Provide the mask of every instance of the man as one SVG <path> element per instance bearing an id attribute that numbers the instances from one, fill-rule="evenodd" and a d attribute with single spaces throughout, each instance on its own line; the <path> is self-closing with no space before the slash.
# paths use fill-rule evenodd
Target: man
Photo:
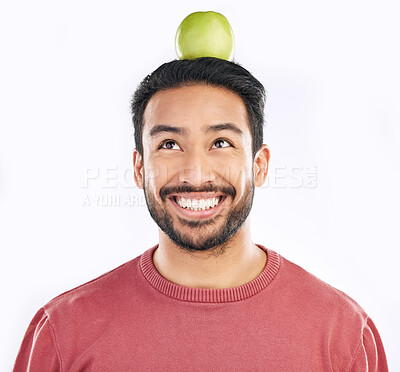
<path id="1" fill-rule="evenodd" d="M 234 63 L 213 58 L 167 62 L 144 79 L 133 97 L 132 106 L 136 147 L 133 157 L 135 181 L 144 191 L 149 211 L 159 228 L 159 243 L 131 261 L 92 281 L 59 296 L 48 303 L 37 313 L 27 331 L 15 364 L 14 371 L 330 371 L 388 371 L 382 341 L 373 323 L 360 306 L 343 293 L 329 286 L 273 251 L 252 242 L 248 217 L 252 204 L 255 186 L 261 186 L 266 179 L 270 153 L 262 138 L 264 88 L 247 70 Z"/>

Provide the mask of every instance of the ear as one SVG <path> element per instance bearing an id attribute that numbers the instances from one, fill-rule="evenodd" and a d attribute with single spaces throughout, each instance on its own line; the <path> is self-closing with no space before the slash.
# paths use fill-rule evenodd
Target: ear
<path id="1" fill-rule="evenodd" d="M 143 162 L 142 157 L 137 150 L 138 149 L 134 149 L 133 154 L 133 162 L 134 178 L 135 182 L 138 187 L 138 188 L 143 189 L 143 170 L 144 172 L 143 166 Z"/>
<path id="2" fill-rule="evenodd" d="M 270 152 L 268 146 L 264 143 L 255 155 L 254 164 L 254 173 L 255 187 L 259 187 L 263 185 L 266 179 L 268 171 L 268 167 L 270 158 Z"/>

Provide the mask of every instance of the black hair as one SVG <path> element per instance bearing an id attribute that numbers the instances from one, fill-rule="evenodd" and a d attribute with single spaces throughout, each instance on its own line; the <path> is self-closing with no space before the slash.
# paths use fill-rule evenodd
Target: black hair
<path id="1" fill-rule="evenodd" d="M 141 156 L 143 156 L 143 147 L 142 140 L 144 112 L 149 101 L 154 94 L 159 91 L 177 87 L 198 84 L 203 84 L 212 86 L 225 88 L 239 95 L 242 99 L 247 110 L 249 124 L 252 137 L 252 146 L 253 158 L 263 143 L 264 108 L 265 104 L 265 90 L 262 84 L 248 71 L 237 63 L 232 62 L 212 57 L 203 57 L 191 60 L 175 60 L 163 64 L 152 73 L 145 77 L 139 85 L 132 98 L 131 105 L 131 111 L 134 129 L 135 146 Z"/>

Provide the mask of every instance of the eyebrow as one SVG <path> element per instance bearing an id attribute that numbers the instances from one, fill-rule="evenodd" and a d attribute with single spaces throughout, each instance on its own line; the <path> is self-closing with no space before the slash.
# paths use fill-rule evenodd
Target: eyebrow
<path id="1" fill-rule="evenodd" d="M 160 133 L 166 132 L 169 133 L 174 133 L 182 135 L 187 134 L 187 130 L 184 128 L 166 124 L 158 124 L 153 127 L 150 131 L 150 136 L 153 137 Z M 232 123 L 219 123 L 221 124 L 210 125 L 205 128 L 205 132 L 216 132 L 226 130 L 233 132 L 240 135 L 243 135 L 243 131 L 239 127 Z"/>
<path id="2" fill-rule="evenodd" d="M 170 125 L 162 124 L 158 124 L 160 125 L 155 125 L 150 131 L 150 136 L 154 137 L 156 134 L 164 132 L 174 133 L 181 134 L 185 134 L 188 132 L 183 128 Z"/>
<path id="3" fill-rule="evenodd" d="M 228 130 L 240 135 L 243 135 L 243 132 L 239 127 L 232 123 L 220 123 L 222 124 L 217 124 L 209 126 L 206 128 L 206 132 L 216 132 L 224 130 Z"/>

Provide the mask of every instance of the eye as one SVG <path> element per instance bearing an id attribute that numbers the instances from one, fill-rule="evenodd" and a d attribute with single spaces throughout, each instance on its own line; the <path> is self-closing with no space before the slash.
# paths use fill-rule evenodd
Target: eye
<path id="1" fill-rule="evenodd" d="M 172 140 L 165 140 L 164 143 L 163 141 L 159 147 L 159 149 L 177 150 L 180 150 L 180 148 L 178 144 L 174 141 Z"/>
<path id="2" fill-rule="evenodd" d="M 218 148 L 233 147 L 233 145 L 228 141 L 224 139 L 217 139 L 214 143 L 212 147 L 213 148 Z"/>

